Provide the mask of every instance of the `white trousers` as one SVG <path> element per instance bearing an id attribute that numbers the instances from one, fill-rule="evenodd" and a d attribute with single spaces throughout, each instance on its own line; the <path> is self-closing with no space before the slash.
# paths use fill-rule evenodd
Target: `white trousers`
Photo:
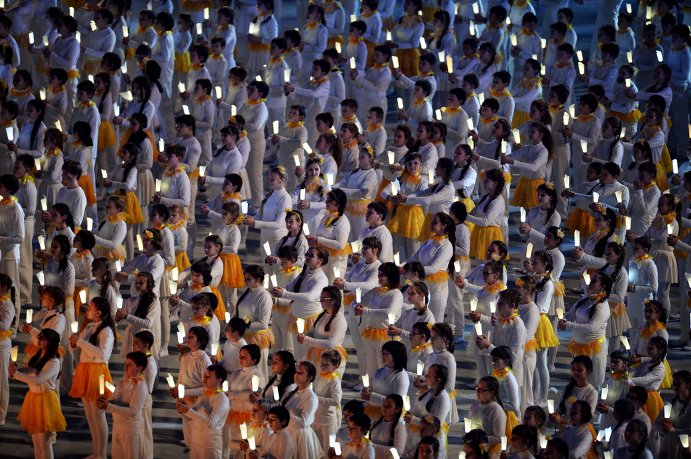
<path id="1" fill-rule="evenodd" d="M 94 459 L 107 459 L 108 433 L 108 425 L 106 419 L 106 412 L 98 407 L 95 401 L 91 401 L 81 398 L 88 424 L 92 442 L 92 454 Z M 124 457 L 115 455 L 115 451 L 113 451 L 113 457 Z"/>

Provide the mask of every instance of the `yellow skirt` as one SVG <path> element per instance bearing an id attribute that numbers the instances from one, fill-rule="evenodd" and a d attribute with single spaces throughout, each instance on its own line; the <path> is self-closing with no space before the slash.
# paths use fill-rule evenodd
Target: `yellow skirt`
<path id="1" fill-rule="evenodd" d="M 366 65 L 368 69 L 369 68 L 373 66 L 373 61 L 374 49 L 377 45 L 374 43 L 366 39 L 362 41 L 366 44 L 367 50 L 367 61 Z"/>
<path id="2" fill-rule="evenodd" d="M 229 424 L 238 426 L 244 423 L 249 424 L 252 420 L 252 411 L 238 411 L 230 410 L 227 415 L 226 424 Z"/>
<path id="3" fill-rule="evenodd" d="M 512 120 L 512 129 L 517 129 L 530 120 L 530 113 L 528 112 L 519 111 L 515 111 Z"/>
<path id="4" fill-rule="evenodd" d="M 505 434 L 507 438 L 509 443 L 511 442 L 512 432 L 515 427 L 520 424 L 518 419 L 514 411 L 510 410 L 505 412 L 506 414 L 506 419 Z"/>
<path id="5" fill-rule="evenodd" d="M 68 395 L 74 398 L 82 398 L 87 400 L 94 401 L 100 396 L 99 391 L 99 375 L 105 375 L 105 380 L 112 383 L 112 378 L 106 363 L 88 363 L 80 362 L 77 366 L 74 373 L 72 386 Z"/>
<path id="6" fill-rule="evenodd" d="M 657 173 L 655 179 L 656 184 L 662 193 L 663 192 L 670 188 L 669 187 L 667 179 L 667 173 L 661 160 L 660 162 L 656 163 Z M 666 145 L 663 150 L 663 154 L 666 150 Z"/>
<path id="7" fill-rule="evenodd" d="M 536 351 L 540 350 L 540 346 L 537 341 L 535 339 L 528 341 L 524 346 L 524 350 L 527 354 L 527 352 Z"/>
<path id="8" fill-rule="evenodd" d="M 223 275 L 221 280 L 221 284 L 230 288 L 240 288 L 244 287 L 244 279 L 241 262 L 239 256 L 235 254 L 220 253 L 220 257 L 224 266 Z"/>
<path id="9" fill-rule="evenodd" d="M 101 71 L 100 59 L 87 58 L 83 61 L 82 70 L 86 75 L 95 75 Z"/>
<path id="10" fill-rule="evenodd" d="M 327 48 L 335 48 L 336 43 L 340 43 L 342 50 L 344 47 L 344 40 L 342 36 L 329 36 L 327 40 Z"/>
<path id="11" fill-rule="evenodd" d="M 188 257 L 186 251 L 181 251 L 183 252 L 176 253 L 175 256 L 175 265 L 178 269 L 178 272 L 182 272 L 191 266 L 191 264 Z"/>
<path id="12" fill-rule="evenodd" d="M 268 349 L 275 343 L 275 338 L 273 332 L 269 329 L 265 329 L 255 332 L 257 333 L 246 332 L 244 337 L 248 344 L 256 344 L 261 349 Z"/>
<path id="13" fill-rule="evenodd" d="M 104 247 L 98 246 L 93 249 L 94 257 L 104 257 L 111 261 L 119 260 L 123 262 L 126 258 L 126 254 L 124 246 L 120 244 L 116 249 L 112 250 L 106 249 Z"/>
<path id="14" fill-rule="evenodd" d="M 210 291 L 216 296 L 218 303 L 218 307 L 214 310 L 214 314 L 220 323 L 225 320 L 226 307 L 222 297 L 218 288 L 210 286 Z"/>
<path id="15" fill-rule="evenodd" d="M 139 201 L 134 191 L 123 192 L 121 189 L 119 195 L 122 196 L 125 202 L 125 222 L 130 225 L 139 224 L 144 222 L 144 218 Z"/>
<path id="16" fill-rule="evenodd" d="M 420 235 L 425 221 L 425 216 L 420 206 L 405 204 L 400 204 L 395 207 L 391 218 L 387 226 L 392 234 L 405 238 L 414 239 Z"/>
<path id="17" fill-rule="evenodd" d="M 471 198 L 467 197 L 460 199 L 460 203 L 461 201 L 465 206 L 467 214 L 468 213 L 469 213 L 475 208 L 475 204 Z M 464 223 L 468 228 L 471 235 L 476 224 L 471 223 L 466 220 Z"/>
<path id="18" fill-rule="evenodd" d="M 664 144 L 662 149 L 661 156 L 659 163 L 662 167 L 664 171 L 665 175 L 673 173 L 673 167 L 672 162 L 668 148 L 666 144 Z"/>
<path id="19" fill-rule="evenodd" d="M 79 295 L 81 291 L 86 291 L 87 293 L 87 298 L 88 296 L 88 288 L 84 287 L 78 287 L 74 289 L 73 299 L 73 303 L 75 306 L 75 312 L 74 310 L 75 316 L 79 316 L 83 314 L 81 306 L 82 306 L 80 297 Z M 87 306 L 88 305 L 83 305 L 85 310 Z"/>
<path id="20" fill-rule="evenodd" d="M 645 404 L 642 408 L 644 412 L 648 415 L 650 419 L 657 419 L 659 413 L 663 410 L 664 404 L 663 400 L 662 400 L 658 390 L 647 390 L 648 396 L 647 402 Z"/>
<path id="21" fill-rule="evenodd" d="M 66 421 L 62 413 L 56 391 L 50 391 L 43 393 L 28 392 L 25 397 L 23 404 L 17 416 L 19 422 L 22 429 L 32 435 L 37 433 L 56 432 L 61 432 L 66 430 Z"/>
<path id="22" fill-rule="evenodd" d="M 350 215 L 355 216 L 365 216 L 367 212 L 367 207 L 372 201 L 369 199 L 361 199 L 359 200 L 354 200 L 348 201 L 345 211 Z"/>
<path id="23" fill-rule="evenodd" d="M 576 343 L 573 339 L 569 342 L 568 347 L 569 352 L 575 357 L 581 355 L 592 356 L 597 354 L 601 352 L 601 347 L 605 340 L 605 336 L 601 338 L 587 343 Z"/>
<path id="24" fill-rule="evenodd" d="M 429 213 L 424 215 L 424 220 L 421 226 L 420 231 L 417 237 L 418 241 L 424 242 L 430 239 L 432 235 L 431 226 L 432 219 L 434 214 Z"/>
<path id="25" fill-rule="evenodd" d="M 540 349 L 555 347 L 558 347 L 560 343 L 554 331 L 553 326 L 548 317 L 547 314 L 541 313 L 535 335 L 535 340 Z"/>
<path id="26" fill-rule="evenodd" d="M 426 23 L 430 23 L 434 21 L 434 16 L 435 12 L 439 10 L 439 7 L 435 6 L 426 6 L 421 9 L 422 16 L 423 18 Z"/>
<path id="27" fill-rule="evenodd" d="M 312 362 L 316 366 L 320 365 L 321 361 L 321 357 L 323 353 L 327 351 L 327 349 L 320 348 L 314 347 L 310 347 L 307 352 L 306 359 Z M 335 349 L 341 357 L 342 364 L 347 362 L 348 352 L 341 346 L 337 346 Z"/>
<path id="28" fill-rule="evenodd" d="M 116 145 L 116 137 L 114 128 L 112 122 L 109 120 L 102 120 L 99 126 L 98 135 L 98 142 L 97 146 L 98 150 L 102 150 L 106 148 L 115 147 Z"/>
<path id="29" fill-rule="evenodd" d="M 399 63 L 401 72 L 408 77 L 418 76 L 419 72 L 419 61 L 421 53 L 418 48 L 401 49 L 397 48 L 393 54 L 399 58 Z"/>
<path id="30" fill-rule="evenodd" d="M 377 419 L 382 416 L 382 407 L 381 407 L 370 402 L 365 405 L 364 411 L 367 416 L 371 419 Z"/>
<path id="31" fill-rule="evenodd" d="M 476 225 L 471 235 L 469 256 L 476 259 L 483 260 L 486 258 L 487 247 L 494 241 L 504 241 L 501 229 L 497 226 L 489 226 L 485 227 Z"/>
<path id="32" fill-rule="evenodd" d="M 174 68 L 174 72 L 181 72 L 185 73 L 190 71 L 191 65 L 190 57 L 189 52 L 179 53 L 175 51 Z"/>
<path id="33" fill-rule="evenodd" d="M 510 205 L 523 207 L 527 210 L 538 205 L 537 198 L 537 188 L 544 183 L 544 179 L 528 179 L 524 177 L 520 177 L 515 190 L 514 189 L 513 197 Z"/>
<path id="34" fill-rule="evenodd" d="M 566 226 L 571 231 L 579 230 L 581 235 L 581 240 L 584 240 L 594 232 L 594 217 L 587 210 L 583 210 L 579 208 L 576 208 L 567 219 Z"/>
<path id="35" fill-rule="evenodd" d="M 388 328 L 380 328 L 366 327 L 362 332 L 362 337 L 364 340 L 377 341 L 387 341 L 391 339 L 388 333 Z"/>
<path id="36" fill-rule="evenodd" d="M 425 277 L 425 283 L 429 284 L 446 285 L 449 280 L 449 275 L 447 271 L 439 271 L 435 273 Z"/>
<path id="37" fill-rule="evenodd" d="M 90 178 L 84 170 L 83 175 L 78 179 L 78 183 L 86 195 L 87 205 L 93 205 L 97 202 L 93 184 Z"/>
<path id="38" fill-rule="evenodd" d="M 313 327 L 316 320 L 321 313 L 317 313 L 303 318 L 301 318 L 305 321 L 304 334 L 308 333 Z M 297 317 L 291 313 L 288 320 L 287 329 L 293 334 L 298 335 L 297 327 L 296 323 Z"/>
<path id="39" fill-rule="evenodd" d="M 343 249 L 335 249 L 323 245 L 319 245 L 322 247 L 328 251 L 330 257 L 347 257 L 347 256 L 352 254 L 352 248 L 351 246 L 348 242 Z"/>
<path id="40" fill-rule="evenodd" d="M 672 387 L 673 374 L 671 368 L 667 359 L 663 359 L 663 364 L 665 368 L 665 374 L 662 382 L 660 388 L 663 389 L 668 389 Z"/>
<path id="41" fill-rule="evenodd" d="M 384 199 L 381 195 L 381 193 L 391 182 L 383 177 L 375 193 L 375 197 L 374 202 L 380 202 L 386 205 L 388 212 L 388 214 L 391 218 L 394 207 L 392 202 Z"/>

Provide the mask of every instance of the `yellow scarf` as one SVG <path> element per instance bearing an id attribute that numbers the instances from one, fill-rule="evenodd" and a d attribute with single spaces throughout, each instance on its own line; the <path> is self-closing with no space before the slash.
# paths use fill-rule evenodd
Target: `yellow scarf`
<path id="1" fill-rule="evenodd" d="M 220 60 L 222 56 L 222 54 L 217 54 L 219 55 L 212 54 L 212 55 L 208 57 L 212 60 Z"/>
<path id="2" fill-rule="evenodd" d="M 512 95 L 511 94 L 507 88 L 502 89 L 504 90 L 498 91 L 493 90 L 495 89 L 490 88 L 490 95 L 494 98 L 508 97 Z"/>
<path id="3" fill-rule="evenodd" d="M 191 68 L 196 71 L 199 71 L 203 66 L 203 64 L 191 64 Z"/>
<path id="4" fill-rule="evenodd" d="M 183 218 L 176 223 L 174 224 L 166 223 L 164 226 L 168 227 L 171 231 L 174 231 L 180 228 L 187 223 L 186 222 Z"/>
<path id="5" fill-rule="evenodd" d="M 635 257 L 634 260 L 638 263 L 640 263 L 644 261 L 645 260 L 653 258 L 648 254 L 646 254 L 644 255 L 639 257 Z"/>
<path id="6" fill-rule="evenodd" d="M 401 176 L 401 182 L 407 185 L 417 185 L 421 180 L 420 176 L 411 174 L 406 171 L 405 170 Z"/>
<path id="7" fill-rule="evenodd" d="M 615 380 L 620 380 L 629 379 L 629 372 L 627 371 L 613 371 L 610 373 L 610 377 Z"/>
<path id="8" fill-rule="evenodd" d="M 322 379 L 331 380 L 339 378 L 339 374 L 335 371 L 333 372 L 324 373 L 326 372 L 320 372 L 319 375 Z"/>
<path id="9" fill-rule="evenodd" d="M 171 177 L 175 175 L 179 172 L 183 172 L 184 170 L 184 166 L 180 165 L 174 169 L 172 170 L 169 168 L 164 171 L 164 176 L 169 177 Z"/>
<path id="10" fill-rule="evenodd" d="M 306 27 L 309 30 L 313 30 L 318 26 L 318 22 L 307 22 Z"/>
<path id="11" fill-rule="evenodd" d="M 282 273 L 286 275 L 289 275 L 295 272 L 299 272 L 300 270 L 301 269 L 297 266 L 293 266 L 288 268 L 283 268 L 279 271 Z"/>
<path id="12" fill-rule="evenodd" d="M 444 107 L 442 108 L 442 112 L 447 113 L 459 113 L 461 110 L 461 106 L 453 108 L 451 107 Z"/>
<path id="13" fill-rule="evenodd" d="M 340 216 L 337 212 L 330 212 L 326 218 L 325 216 L 324 223 L 325 228 L 330 228 L 333 224 Z"/>
<path id="14" fill-rule="evenodd" d="M 490 118 L 481 118 L 481 122 L 484 124 L 489 124 L 494 122 L 498 120 L 499 118 L 499 117 L 495 115 Z"/>
<path id="15" fill-rule="evenodd" d="M 321 85 L 328 81 L 328 76 L 323 76 L 317 79 L 313 79 L 311 80 L 311 84 L 312 84 L 316 87 Z"/>
<path id="16" fill-rule="evenodd" d="M 654 334 L 658 331 L 665 329 L 665 325 L 661 322 L 657 321 L 656 322 L 640 329 L 640 335 L 642 338 L 649 339 Z"/>
<path id="17" fill-rule="evenodd" d="M 414 101 L 414 105 L 417 106 L 423 105 L 424 103 L 429 101 L 429 99 L 430 98 L 426 97 L 423 99 L 415 99 Z"/>
<path id="18" fill-rule="evenodd" d="M 18 201 L 17 200 L 14 196 L 9 196 L 11 197 L 5 197 L 1 200 L 0 201 L 0 205 L 6 206 L 10 205 L 14 202 Z"/>
<path id="19" fill-rule="evenodd" d="M 357 141 L 354 139 L 346 143 L 343 143 L 343 148 L 345 149 L 349 149 L 354 147 L 357 146 Z"/>
<path id="20" fill-rule="evenodd" d="M 45 154 L 47 158 L 48 157 L 56 157 L 61 154 L 62 154 L 62 151 L 61 150 L 57 148 L 54 148 L 50 150 L 47 150 Z"/>
<path id="21" fill-rule="evenodd" d="M 35 183 L 35 181 L 34 177 L 30 175 L 26 175 L 26 176 L 19 179 L 19 180 L 21 184 L 25 184 L 28 182 Z"/>
<path id="22" fill-rule="evenodd" d="M 492 376 L 499 380 L 504 380 L 508 375 L 510 371 L 506 368 L 505 368 L 501 370 L 492 370 L 491 376 Z"/>
<path id="23" fill-rule="evenodd" d="M 123 213 L 119 213 L 113 216 L 107 215 L 106 216 L 106 221 L 110 223 L 117 223 L 124 220 L 124 218 Z"/>
<path id="24" fill-rule="evenodd" d="M 487 293 L 496 293 L 505 289 L 503 282 L 498 282 L 493 285 L 485 284 L 483 286 L 483 290 Z"/>
<path id="25" fill-rule="evenodd" d="M 246 103 L 250 105 L 257 105 L 266 101 L 266 98 L 260 98 L 260 99 L 253 100 L 255 99 L 249 100 Z"/>
<path id="26" fill-rule="evenodd" d="M 596 116 L 592 113 L 585 115 L 578 115 L 578 120 L 582 122 L 587 122 L 594 119 L 595 117 Z"/>
<path id="27" fill-rule="evenodd" d="M 203 395 L 206 397 L 211 397 L 217 394 L 222 392 L 222 390 L 221 388 L 213 389 L 205 388 L 203 392 Z"/>
<path id="28" fill-rule="evenodd" d="M 199 97 L 195 97 L 193 101 L 195 104 L 199 104 L 200 105 L 211 99 L 212 98 L 208 95 L 206 95 Z"/>
<path id="29" fill-rule="evenodd" d="M 674 221 L 676 217 L 676 213 L 675 212 L 671 212 L 665 215 L 658 215 L 655 219 L 653 225 L 656 228 L 660 228 L 663 224 L 666 225 L 670 224 Z"/>
<path id="30" fill-rule="evenodd" d="M 10 91 L 10 94 L 14 97 L 18 98 L 25 97 L 33 93 L 30 87 L 23 90 L 19 90 L 13 87 Z"/>
<path id="31" fill-rule="evenodd" d="M 82 109 L 86 109 L 95 106 L 95 102 L 91 100 L 90 100 L 86 102 L 79 102 L 78 107 Z"/>
<path id="32" fill-rule="evenodd" d="M 423 350 L 431 347 L 431 343 L 430 342 L 426 342 L 418 346 L 415 346 L 411 348 L 411 352 L 416 353 L 418 353 Z"/>
<path id="33" fill-rule="evenodd" d="M 430 239 L 436 242 L 441 243 L 444 239 L 448 239 L 446 235 L 432 235 Z"/>
<path id="34" fill-rule="evenodd" d="M 49 86 L 47 89 L 52 94 L 57 94 L 65 91 L 65 87 L 64 86 L 60 86 L 56 89 L 52 87 Z"/>
<path id="35" fill-rule="evenodd" d="M 532 32 L 523 27 L 524 28 L 521 28 L 520 32 L 522 35 L 531 36 L 535 35 L 535 32 Z"/>
<path id="36" fill-rule="evenodd" d="M 296 128 L 304 125 L 304 122 L 302 121 L 295 122 L 289 121 L 285 125 L 289 128 Z"/>
<path id="37" fill-rule="evenodd" d="M 206 316 L 201 316 L 203 317 L 199 317 L 193 318 L 193 321 L 198 324 L 204 325 L 205 326 L 209 324 L 212 320 L 210 317 Z"/>
<path id="38" fill-rule="evenodd" d="M 368 125 L 367 128 L 368 132 L 373 132 L 378 130 L 381 126 L 381 124 L 377 123 L 376 124 Z"/>
<path id="39" fill-rule="evenodd" d="M 11 120 L 7 121 L 0 121 L 0 127 L 10 127 L 14 126 L 14 120 Z"/>
<path id="40" fill-rule="evenodd" d="M 364 37 L 352 38 L 354 37 L 349 37 L 349 44 L 351 44 L 355 45 L 358 43 L 363 41 L 364 39 Z"/>
<path id="41" fill-rule="evenodd" d="M 271 57 L 269 61 L 270 65 L 279 64 L 283 61 L 284 61 L 284 57 L 281 55 L 280 57 L 276 58 Z"/>

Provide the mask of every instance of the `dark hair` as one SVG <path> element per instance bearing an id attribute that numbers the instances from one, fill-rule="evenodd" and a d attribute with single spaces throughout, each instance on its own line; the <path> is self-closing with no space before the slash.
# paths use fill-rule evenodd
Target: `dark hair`
<path id="1" fill-rule="evenodd" d="M 87 122 L 81 121 L 77 121 L 72 128 L 73 133 L 77 135 L 84 146 L 93 146 L 93 139 L 92 135 L 91 126 Z"/>
<path id="2" fill-rule="evenodd" d="M 45 102 L 39 99 L 33 99 L 28 102 L 27 107 L 31 107 L 35 109 L 39 114 L 33 125 L 30 136 L 30 141 L 29 144 L 31 149 L 36 148 L 38 130 L 43 122 L 45 114 Z"/>
<path id="3" fill-rule="evenodd" d="M 488 391 L 493 393 L 493 396 L 496 402 L 503 408 L 503 404 L 500 397 L 499 387 L 499 383 L 496 377 L 490 376 L 482 376 L 477 382 L 484 382 L 488 387 Z"/>
<path id="4" fill-rule="evenodd" d="M 283 350 L 275 352 L 274 356 L 279 358 L 287 368 L 281 377 L 280 383 L 278 385 L 278 391 L 280 396 L 284 396 L 286 388 L 294 383 L 295 368 L 296 364 L 293 354 L 290 351 Z M 262 392 L 264 395 L 277 379 L 277 375 L 273 375 L 269 380 Z"/>
<path id="5" fill-rule="evenodd" d="M 248 344 L 241 347 L 241 351 L 245 351 L 249 354 L 250 358 L 254 363 L 255 366 L 261 359 L 261 350 L 257 344 Z"/>
<path id="6" fill-rule="evenodd" d="M 447 214 L 443 212 L 439 212 L 434 215 L 439 221 L 441 225 L 445 226 L 445 233 L 452 248 L 455 248 L 456 244 L 456 225 L 451 217 Z M 454 265 L 455 257 L 451 256 L 448 263 L 447 267 L 447 271 L 450 275 L 454 273 Z"/>
<path id="7" fill-rule="evenodd" d="M 564 104 L 567 100 L 569 96 L 570 92 L 569 88 L 565 85 L 559 84 L 550 88 L 550 94 L 554 94 L 557 98 L 560 104 Z"/>
<path id="8" fill-rule="evenodd" d="M 398 341 L 386 341 L 382 347 L 382 352 L 386 351 L 390 353 L 392 357 L 394 365 L 394 371 L 398 373 L 406 370 L 407 364 L 407 352 L 406 348 L 404 344 Z"/>
<path id="9" fill-rule="evenodd" d="M 282 405 L 278 405 L 273 407 L 269 410 L 269 414 L 274 414 L 278 418 L 280 423 L 282 424 L 283 428 L 286 428 L 289 424 L 291 416 L 289 411 Z"/>
<path id="10" fill-rule="evenodd" d="M 36 374 L 40 374 L 40 373 L 45 365 L 49 360 L 54 358 L 58 359 L 60 358 L 58 350 L 60 345 L 60 335 L 55 330 L 48 328 L 44 328 L 39 332 L 38 336 L 46 340 L 48 344 L 47 348 L 44 352 L 39 349 L 31 358 L 28 362 L 27 366 L 34 369 Z"/>
<path id="11" fill-rule="evenodd" d="M 133 315 L 141 319 L 145 319 L 156 298 L 156 294 L 153 290 L 155 283 L 153 276 L 150 272 L 143 271 L 136 274 L 136 276 L 140 276 L 146 279 L 147 283 L 146 289 L 140 296 L 137 307 Z"/>
<path id="12" fill-rule="evenodd" d="M 455 349 L 455 340 L 454 333 L 452 327 L 448 323 L 442 322 L 436 322 L 432 327 L 431 331 L 434 331 L 441 336 L 441 338 L 445 341 L 447 349 L 452 355 Z"/>
<path id="13" fill-rule="evenodd" d="M 485 212 L 488 210 L 489 206 L 496 198 L 500 196 L 504 188 L 505 184 L 505 180 L 503 174 L 500 170 L 496 169 L 492 169 L 485 172 L 485 178 L 492 181 L 497 182 L 497 185 L 494 193 L 491 195 L 487 193 L 483 195 L 477 206 L 478 207 L 484 202 L 485 202 L 483 210 Z"/>
<path id="14" fill-rule="evenodd" d="M 68 237 L 65 235 L 59 234 L 54 237 L 52 241 L 59 245 L 62 256 L 58 263 L 58 269 L 60 272 L 64 272 L 68 266 L 69 262 L 69 257 L 71 250 L 71 244 Z"/>
<path id="15" fill-rule="evenodd" d="M 439 364 L 432 364 L 426 370 L 434 369 L 436 373 L 436 376 L 441 380 L 437 388 L 432 387 L 428 388 L 427 392 L 419 396 L 418 401 L 421 401 L 428 392 L 431 395 L 430 400 L 428 400 L 425 406 L 425 410 L 430 413 L 434 404 L 437 399 L 445 390 L 446 385 L 448 381 L 449 371 L 447 367 L 443 365 Z"/>
<path id="16" fill-rule="evenodd" d="M 134 338 L 139 339 L 142 343 L 146 345 L 150 348 L 153 346 L 154 342 L 154 337 L 152 332 L 148 330 L 145 329 L 138 332 L 134 335 Z"/>
<path id="17" fill-rule="evenodd" d="M 148 359 L 145 353 L 137 351 L 132 351 L 134 352 L 129 352 L 126 356 L 126 358 L 132 360 L 136 367 L 141 367 L 142 371 L 147 368 L 148 363 Z"/>
<path id="18" fill-rule="evenodd" d="M 330 331 L 331 325 L 340 310 L 342 301 L 342 295 L 340 289 L 334 286 L 330 285 L 323 288 L 322 293 L 326 292 L 333 301 L 335 305 L 333 314 L 329 318 L 325 326 L 325 331 L 328 332 Z M 324 309 L 317 317 L 314 323 L 314 327 L 316 327 L 316 323 L 328 312 Z"/>
<path id="19" fill-rule="evenodd" d="M 596 257 L 602 257 L 604 253 L 605 249 L 610 238 L 615 232 L 617 223 L 617 218 L 615 213 L 611 208 L 606 208 L 605 215 L 600 214 L 607 220 L 608 224 L 608 228 L 607 232 L 604 237 L 598 240 L 598 241 L 593 249 L 593 255 Z"/>
<path id="20" fill-rule="evenodd" d="M 349 421 L 360 427 L 363 432 L 363 435 L 366 435 L 369 431 L 371 427 L 371 421 L 369 417 L 364 413 L 357 413 L 350 416 Z"/>
<path id="21" fill-rule="evenodd" d="M 99 325 L 96 329 L 90 336 L 88 340 L 91 345 L 98 346 L 98 336 L 103 329 L 110 328 L 113 335 L 114 347 L 117 339 L 114 320 L 110 313 L 111 307 L 107 299 L 99 296 L 92 299 L 91 302 L 94 304 L 101 314 L 101 321 Z"/>
<path id="22" fill-rule="evenodd" d="M 536 454 L 538 446 L 538 432 L 535 427 L 520 424 L 513 428 L 512 432 L 512 436 L 514 436 L 523 439 L 526 443 L 529 450 L 532 454 Z"/>
<path id="23" fill-rule="evenodd" d="M 439 21 L 443 23 L 443 29 L 439 35 L 439 39 L 436 44 L 436 48 L 439 50 L 443 49 L 442 43 L 442 39 L 447 32 L 449 32 L 450 25 L 451 21 L 451 17 L 447 11 L 442 9 L 440 9 L 435 12 L 433 17 L 434 21 Z M 435 54 L 430 54 L 433 56 Z"/>
<path id="24" fill-rule="evenodd" d="M 508 346 L 496 346 L 490 353 L 491 357 L 494 357 L 499 359 L 504 360 L 509 368 L 513 368 L 514 361 L 513 354 L 511 350 Z"/>
<path id="25" fill-rule="evenodd" d="M 394 263 L 390 262 L 385 262 L 379 266 L 378 272 L 384 275 L 387 279 L 389 283 L 388 288 L 397 288 L 400 284 L 400 272 L 398 268 Z"/>
<path id="26" fill-rule="evenodd" d="M 424 336 L 424 341 L 426 342 L 430 340 L 431 336 L 431 331 L 429 327 L 427 322 L 417 322 L 413 324 L 412 329 L 411 331 L 419 333 L 423 336 Z"/>
<path id="27" fill-rule="evenodd" d="M 606 243 L 606 248 L 611 250 L 618 256 L 618 260 L 613 272 L 609 276 L 611 277 L 612 281 L 616 281 L 621 272 L 623 265 L 626 260 L 624 246 L 614 241 Z M 600 268 L 599 272 L 607 274 L 604 272 L 608 268 L 609 264 L 605 262 L 605 265 Z"/>
<path id="28" fill-rule="evenodd" d="M 199 344 L 199 349 L 204 349 L 208 346 L 209 340 L 209 335 L 207 330 L 203 327 L 195 326 L 190 328 L 188 333 L 192 333 L 196 337 Z"/>
<path id="29" fill-rule="evenodd" d="M 573 391 L 576 386 L 576 381 L 572 376 L 565 387 L 561 400 L 558 407 L 560 414 L 566 414 L 566 401 L 571 395 Z M 593 364 L 592 359 L 588 356 L 580 355 L 573 358 L 571 362 L 571 366 L 578 364 L 582 364 L 586 369 L 587 373 L 592 373 L 593 368 Z M 588 411 L 590 411 L 590 407 L 588 405 Z"/>
<path id="30" fill-rule="evenodd" d="M 386 398 L 392 401 L 396 408 L 397 412 L 394 419 L 391 423 L 390 428 L 388 446 L 394 446 L 395 441 L 395 437 L 396 427 L 398 426 L 400 418 L 403 413 L 402 413 L 404 405 L 402 396 L 398 394 L 393 393 L 387 395 Z M 382 415 L 378 420 L 373 423 L 370 430 L 374 430 L 376 427 L 378 425 L 384 421 L 384 417 Z"/>

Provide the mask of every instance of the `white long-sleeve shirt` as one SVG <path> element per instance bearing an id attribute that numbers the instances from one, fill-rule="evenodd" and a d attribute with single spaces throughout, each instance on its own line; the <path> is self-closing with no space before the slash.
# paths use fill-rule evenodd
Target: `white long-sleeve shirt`
<path id="1" fill-rule="evenodd" d="M 272 238 L 279 238 L 285 235 L 287 231 L 285 224 L 286 209 L 290 209 L 292 205 L 290 194 L 282 186 L 280 189 L 271 191 L 262 204 L 258 216 L 255 220 L 255 228 L 259 229 Z"/>
<path id="2" fill-rule="evenodd" d="M 94 345 L 89 342 L 89 339 L 102 322 L 91 322 L 78 334 L 77 347 L 81 349 L 80 358 L 80 363 L 103 363 L 108 364 L 113 348 L 115 339 L 111 328 L 107 326 L 100 331 L 97 337 L 97 344 Z"/>
<path id="3" fill-rule="evenodd" d="M 125 378 L 118 383 L 114 394 L 108 401 L 107 411 L 111 413 L 113 417 L 113 433 L 121 433 L 138 434 L 143 436 L 144 424 L 143 412 L 144 406 L 149 395 L 148 387 L 146 382 L 142 376 L 135 378 Z"/>
<path id="4" fill-rule="evenodd" d="M 229 398 L 222 392 L 218 392 L 210 396 L 206 395 L 201 392 L 201 396 L 185 415 L 188 418 L 192 420 L 192 435 L 190 436 L 194 444 L 207 448 L 211 445 L 220 445 L 222 441 L 223 428 L 225 424 L 230 406 Z M 188 393 L 186 385 L 186 394 Z M 207 371 L 205 367 L 203 371 Z"/>
<path id="5" fill-rule="evenodd" d="M 56 383 L 61 367 L 60 362 L 58 358 L 50 358 L 44 365 L 39 374 L 37 374 L 30 368 L 25 372 L 19 371 L 15 373 L 13 379 L 26 383 L 29 387 L 29 391 L 33 393 L 49 393 L 56 389 Z"/>

